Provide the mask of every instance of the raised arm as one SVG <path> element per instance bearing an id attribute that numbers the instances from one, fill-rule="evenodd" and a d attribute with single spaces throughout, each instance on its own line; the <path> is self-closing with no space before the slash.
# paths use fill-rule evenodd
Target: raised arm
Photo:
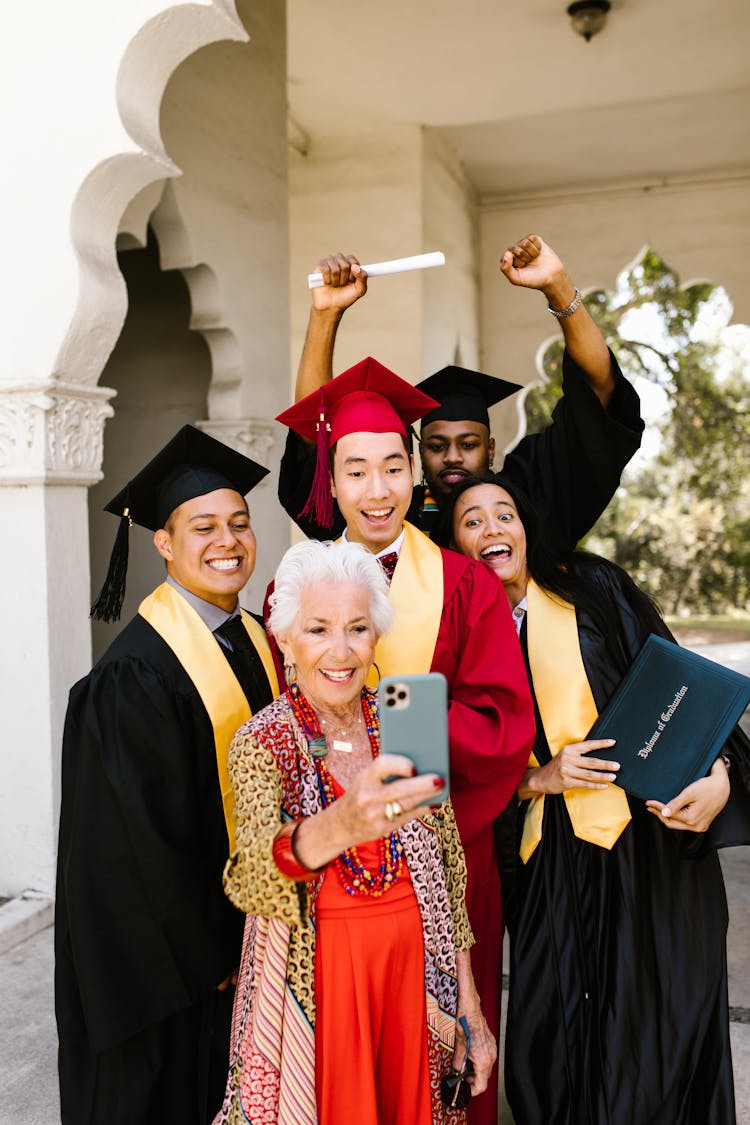
<path id="1" fill-rule="evenodd" d="M 525 489 L 535 505 L 547 542 L 557 549 L 570 549 L 590 530 L 609 503 L 620 482 L 622 471 L 639 446 L 644 426 L 637 393 L 621 372 L 597 327 L 581 302 L 571 314 L 560 319 L 566 347 L 563 357 L 563 395 L 553 411 L 551 424 L 541 432 L 528 435 L 504 458 L 503 473 Z M 529 235 L 508 249 L 501 260 L 501 271 L 513 285 L 540 290 L 553 310 L 565 310 L 574 302 L 575 289 L 558 255 L 536 235 Z"/>
<path id="2" fill-rule="evenodd" d="M 315 271 L 322 274 L 324 284 L 311 290 L 312 301 L 305 340 L 298 370 L 295 391 L 295 402 L 317 389 L 333 377 L 333 353 L 338 326 L 345 311 L 367 292 L 367 275 L 355 256 L 338 253 L 322 259 L 316 264 Z"/>
<path id="3" fill-rule="evenodd" d="M 533 234 L 521 239 L 504 253 L 500 263 L 501 272 L 514 285 L 538 290 L 543 293 L 550 307 L 559 312 L 570 307 L 576 297 L 576 289 L 558 255 L 537 235 Z M 608 406 L 616 385 L 608 348 L 600 331 L 581 302 L 573 313 L 558 320 L 568 353 L 584 374 L 604 407 Z"/>

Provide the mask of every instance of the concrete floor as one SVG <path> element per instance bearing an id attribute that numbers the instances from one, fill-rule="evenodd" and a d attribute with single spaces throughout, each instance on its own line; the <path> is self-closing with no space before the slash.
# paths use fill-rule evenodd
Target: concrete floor
<path id="1" fill-rule="evenodd" d="M 0 955 L 0 975 L 3 1017 L 0 1021 L 0 1125 L 51 1125 L 59 1121 L 56 1069 L 56 1037 L 52 1006 L 52 927 L 47 927 Z M 750 848 L 738 848 L 723 852 L 722 859 L 730 905 L 729 956 L 729 982 L 730 1004 L 737 1010 L 731 1029 L 737 1100 L 737 1118 L 739 1125 L 750 1125 L 750 1023 L 738 1019 L 750 1020 Z M 510 1113 L 503 1101 L 499 1125 L 513 1125 Z"/>

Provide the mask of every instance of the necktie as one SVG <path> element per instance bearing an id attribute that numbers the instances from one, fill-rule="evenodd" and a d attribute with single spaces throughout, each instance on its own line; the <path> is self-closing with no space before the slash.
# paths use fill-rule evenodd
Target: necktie
<path id="1" fill-rule="evenodd" d="M 253 712 L 271 702 L 272 694 L 260 657 L 256 651 L 239 615 L 225 622 L 214 631 L 228 642 L 231 648 L 221 645 L 222 651 L 236 676 Z"/>
<path id="2" fill-rule="evenodd" d="M 378 556 L 378 560 L 384 572 L 389 586 L 392 579 L 399 556 L 397 551 L 392 551 L 382 556 Z"/>

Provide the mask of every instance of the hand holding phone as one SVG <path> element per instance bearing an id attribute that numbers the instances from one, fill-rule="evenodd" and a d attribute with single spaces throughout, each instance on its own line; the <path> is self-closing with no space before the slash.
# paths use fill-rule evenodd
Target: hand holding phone
<path id="1" fill-rule="evenodd" d="M 381 753 L 403 754 L 412 761 L 418 773 L 435 773 L 446 779 L 446 786 L 437 793 L 430 803 L 439 803 L 447 799 L 449 792 L 448 778 L 449 772 L 447 707 L 447 683 L 444 676 L 438 673 L 383 677 L 378 688 L 380 711 Z"/>

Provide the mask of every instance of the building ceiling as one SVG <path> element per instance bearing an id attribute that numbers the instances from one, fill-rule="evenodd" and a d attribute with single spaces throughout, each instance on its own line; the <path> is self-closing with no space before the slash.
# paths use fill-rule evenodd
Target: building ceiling
<path id="1" fill-rule="evenodd" d="M 289 97 L 291 115 L 312 140 L 381 131 L 406 123 L 437 127 L 457 152 L 482 199 L 620 183 L 642 183 L 743 174 L 750 168 L 750 6 L 746 0 L 613 0 L 605 29 L 588 43 L 572 31 L 564 0 L 378 0 L 288 1 Z"/>

